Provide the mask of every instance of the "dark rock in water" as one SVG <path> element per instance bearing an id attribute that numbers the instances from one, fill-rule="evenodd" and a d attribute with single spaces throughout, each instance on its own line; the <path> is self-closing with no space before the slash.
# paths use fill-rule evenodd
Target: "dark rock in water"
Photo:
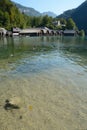
<path id="1" fill-rule="evenodd" d="M 9 103 L 9 100 L 7 98 L 5 102 L 8 103 Z"/>
<path id="2" fill-rule="evenodd" d="M 22 116 L 20 116 L 19 119 L 22 119 Z"/>
<path id="3" fill-rule="evenodd" d="M 14 104 L 11 104 L 8 99 L 5 101 L 6 103 L 4 106 L 5 111 L 6 110 L 19 109 L 20 107 Z"/>

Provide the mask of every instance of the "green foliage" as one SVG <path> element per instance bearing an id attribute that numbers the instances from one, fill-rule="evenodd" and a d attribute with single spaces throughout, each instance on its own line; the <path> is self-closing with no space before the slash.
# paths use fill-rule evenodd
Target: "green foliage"
<path id="1" fill-rule="evenodd" d="M 84 29 L 83 31 L 82 29 L 79 33 L 79 36 L 84 37 L 85 35 Z"/>
<path id="2" fill-rule="evenodd" d="M 23 27 L 25 22 L 24 15 L 20 13 L 18 9 L 17 9 L 15 5 L 13 5 L 13 3 L 9 0 L 0 0 L 0 26 L 2 26 L 6 28 L 7 29 L 11 29 L 11 27 L 18 26 L 19 27 Z"/>
<path id="3" fill-rule="evenodd" d="M 59 19 L 61 24 L 65 24 L 66 25 L 67 23 L 66 19 L 62 18 Z"/>
<path id="4" fill-rule="evenodd" d="M 72 18 L 69 18 L 67 21 L 66 27 L 68 28 L 66 29 L 76 29 L 76 25 Z"/>

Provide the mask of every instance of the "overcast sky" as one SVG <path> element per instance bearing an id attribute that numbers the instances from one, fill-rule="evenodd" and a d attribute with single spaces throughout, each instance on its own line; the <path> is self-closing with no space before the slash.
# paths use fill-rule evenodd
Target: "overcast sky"
<path id="1" fill-rule="evenodd" d="M 77 7 L 85 1 L 86 0 L 12 0 L 14 1 L 28 7 L 31 7 L 38 11 L 42 13 L 42 12 L 51 11 L 57 14 L 58 15 L 69 9 L 76 8 Z"/>

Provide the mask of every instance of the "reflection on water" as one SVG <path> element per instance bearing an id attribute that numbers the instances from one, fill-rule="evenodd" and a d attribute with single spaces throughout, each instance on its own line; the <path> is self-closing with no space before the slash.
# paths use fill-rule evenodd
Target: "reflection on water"
<path id="1" fill-rule="evenodd" d="M 1 38 L 0 41 L 0 68 L 2 69 L 4 68 L 9 69 L 10 64 L 11 65 L 15 65 L 16 68 L 16 65 L 20 64 L 21 67 L 20 68 L 22 69 L 22 64 L 26 63 L 25 66 L 26 66 L 23 70 L 27 67 L 28 64 L 33 64 L 32 66 L 28 66 L 32 68 L 33 70 L 34 66 L 33 65 L 37 66 L 39 67 L 36 68 L 38 72 L 38 68 L 40 69 L 41 67 L 41 70 L 46 67 L 47 68 L 48 68 L 53 65 L 58 66 L 58 63 L 61 62 L 67 63 L 67 60 L 70 61 L 74 62 L 76 64 L 80 64 L 78 65 L 85 67 L 83 68 L 87 68 L 87 57 L 86 59 L 87 53 L 87 40 L 85 39 L 78 38 L 74 37 L 33 37 L 16 37 L 10 38 L 6 37 L 8 38 Z M 27 73 L 27 70 L 26 71 Z"/>

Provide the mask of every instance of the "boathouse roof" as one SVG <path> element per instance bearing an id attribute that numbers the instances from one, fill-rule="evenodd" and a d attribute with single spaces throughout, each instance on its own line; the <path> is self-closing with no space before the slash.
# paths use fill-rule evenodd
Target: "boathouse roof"
<path id="1" fill-rule="evenodd" d="M 0 28 L 0 33 L 6 34 L 7 30 L 4 28 Z"/>
<path id="2" fill-rule="evenodd" d="M 40 29 L 38 28 L 31 28 L 27 29 L 24 29 L 19 32 L 22 33 L 26 33 L 24 34 L 31 33 L 40 33 Z"/>
<path id="3" fill-rule="evenodd" d="M 73 34 L 77 32 L 74 30 L 64 30 L 64 34 Z"/>

